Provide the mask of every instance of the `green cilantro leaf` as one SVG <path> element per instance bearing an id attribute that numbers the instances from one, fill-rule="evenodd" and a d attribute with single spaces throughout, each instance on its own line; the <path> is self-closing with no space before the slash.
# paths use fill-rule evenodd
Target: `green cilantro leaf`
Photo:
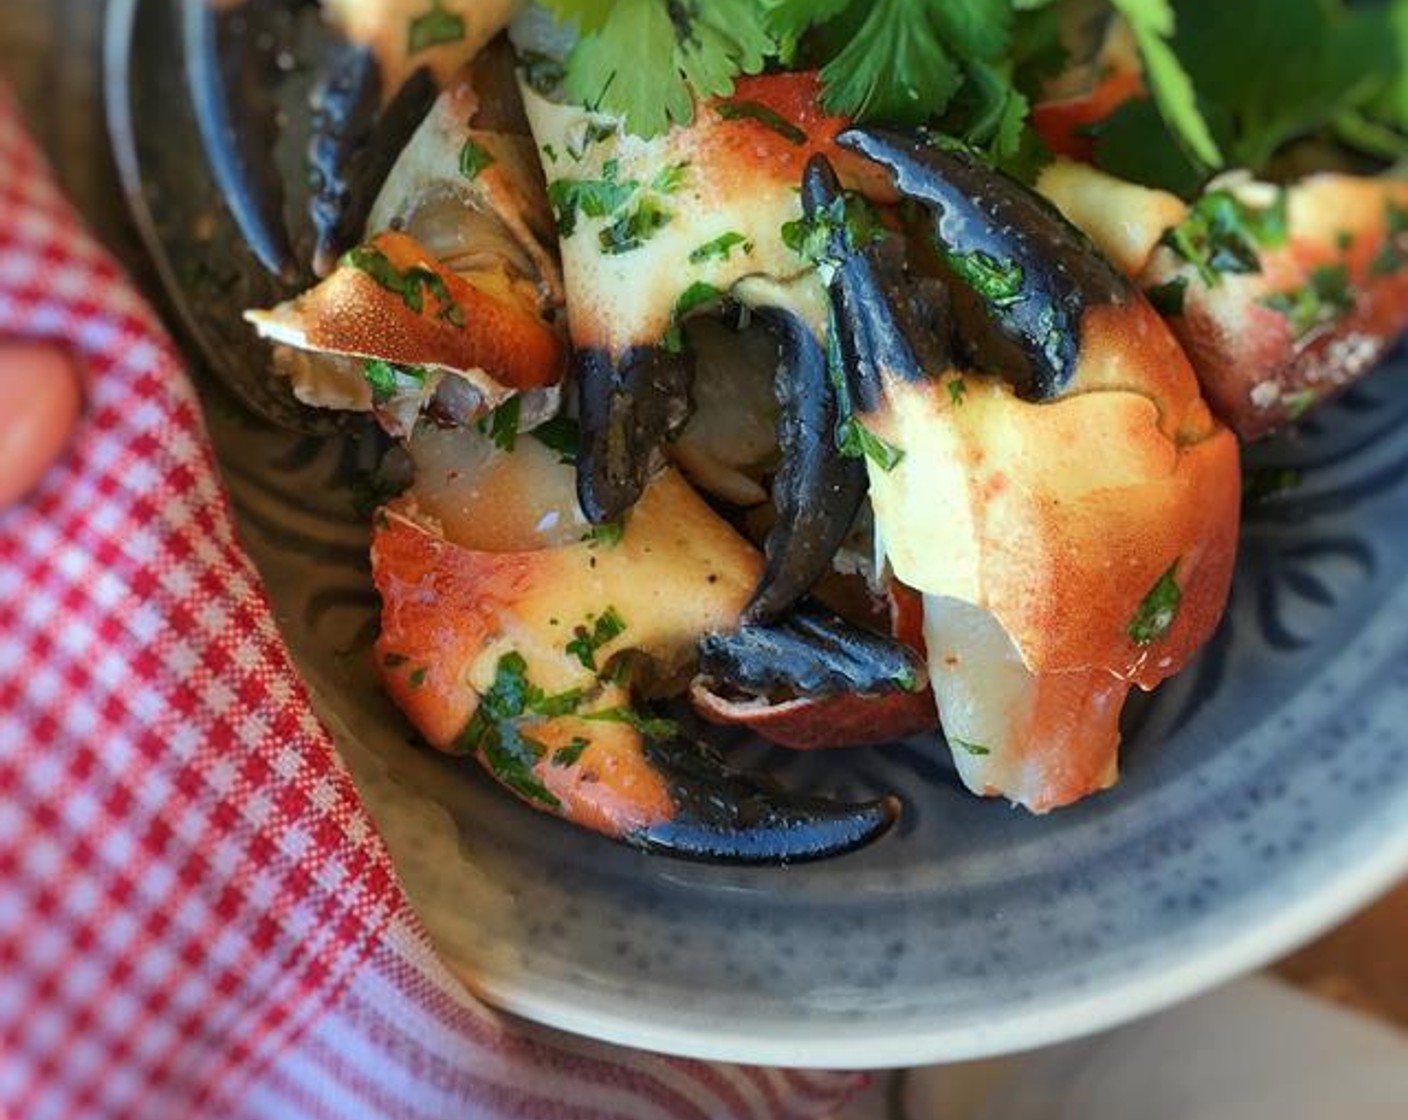
<path id="1" fill-rule="evenodd" d="M 1198 163 L 1210 170 L 1223 166 L 1223 156 L 1199 108 L 1193 82 L 1170 43 L 1175 28 L 1175 18 L 1171 0 L 1112 0 L 1115 8 L 1123 14 L 1133 33 L 1143 59 L 1146 77 L 1157 105 L 1177 140 Z"/>
<path id="2" fill-rule="evenodd" d="M 799 146 L 807 143 L 807 135 L 803 130 L 770 108 L 758 102 L 743 100 L 732 100 L 718 103 L 715 107 L 716 112 L 725 120 L 754 120 L 780 135 L 791 143 Z"/>
<path id="3" fill-rule="evenodd" d="M 746 255 L 751 255 L 754 247 L 752 242 L 742 234 L 734 231 L 729 231 L 699 246 L 688 255 L 690 263 L 698 264 L 715 259 L 725 261 L 729 259 L 734 248 L 738 248 Z"/>
<path id="4" fill-rule="evenodd" d="M 493 155 L 475 140 L 471 138 L 466 140 L 461 149 L 459 160 L 459 170 L 466 179 L 474 180 L 485 170 L 495 162 Z"/>
<path id="5" fill-rule="evenodd" d="M 565 652 L 576 657 L 584 667 L 593 671 L 597 671 L 596 652 L 626 631 L 625 622 L 613 607 L 608 607 L 595 621 L 591 627 L 580 625 L 574 628 L 574 637 L 564 647 Z"/>
<path id="6" fill-rule="evenodd" d="M 1204 120 L 1229 162 L 1261 174 L 1287 143 L 1319 134 L 1387 161 L 1408 157 L 1408 0 L 1355 4 L 1340 0 L 1239 0 L 1235 5 L 1209 0 L 1174 0 L 1171 9 L 1177 21 L 1168 45 L 1186 71 Z M 1166 110 L 1162 122 L 1148 100 L 1129 101 L 1095 128 L 1097 163 L 1115 174 L 1191 197 L 1201 184 L 1210 165 L 1190 149 L 1188 139 Z M 1168 0 L 1123 0 L 1120 6 L 1169 8 Z M 1145 12 L 1146 39 L 1159 25 L 1156 12 Z M 1156 73 L 1149 76 L 1157 94 Z"/>
<path id="7" fill-rule="evenodd" d="M 604 13 L 590 12 L 593 29 L 586 30 L 568 57 L 564 88 L 568 98 L 624 119 L 629 130 L 647 139 L 693 119 L 695 99 L 731 95 L 736 74 L 759 72 L 775 46 L 754 0 L 617 0 Z M 582 0 L 551 0 L 556 10 L 588 8 Z"/>
<path id="8" fill-rule="evenodd" d="M 466 31 L 464 20 L 457 14 L 444 10 L 442 0 L 431 0 L 430 10 L 412 19 L 408 25 L 407 54 L 414 55 L 434 46 L 464 39 Z"/>
<path id="9" fill-rule="evenodd" d="M 476 427 L 480 433 L 485 435 L 502 451 L 510 453 L 515 449 L 519 428 L 521 409 L 521 398 L 515 395 L 476 421 Z"/>
<path id="10" fill-rule="evenodd" d="M 1272 294 L 1262 299 L 1263 305 L 1282 314 L 1288 321 L 1296 340 L 1304 339 L 1319 328 L 1334 323 L 1354 306 L 1354 298 L 1350 286 L 1347 268 L 1342 264 L 1318 266 L 1312 270 L 1307 283 L 1297 290 Z"/>
<path id="11" fill-rule="evenodd" d="M 569 744 L 556 750 L 551 757 L 551 765 L 558 767 L 569 767 L 575 765 L 580 759 L 585 750 L 591 745 L 589 740 L 580 736 L 575 736 L 570 740 Z"/>
<path id="12" fill-rule="evenodd" d="M 427 376 L 427 371 L 421 367 L 405 366 L 378 359 L 369 359 L 364 363 L 363 374 L 372 392 L 372 399 L 375 404 L 385 404 L 400 394 L 417 391 L 422 387 Z"/>
<path id="13" fill-rule="evenodd" d="M 882 471 L 889 473 L 902 462 L 905 453 L 869 430 L 861 421 L 854 417 L 849 417 L 838 426 L 838 448 L 842 455 L 854 458 L 867 458 L 876 464 Z"/>
<path id="14" fill-rule="evenodd" d="M 948 104 L 962 83 L 962 72 L 943 47 L 930 14 L 931 0 L 875 0 L 858 34 L 821 70 L 826 87 L 824 105 L 833 113 L 864 119 L 881 118 L 897 124 L 921 124 Z"/>
<path id="15" fill-rule="evenodd" d="M 582 718 L 591 721 L 625 723 L 649 739 L 666 740 L 679 736 L 679 724 L 670 719 L 643 715 L 629 708 L 616 707 L 582 714 Z"/>
<path id="16" fill-rule="evenodd" d="M 557 416 L 536 427 L 528 434 L 548 448 L 558 454 L 560 463 L 575 465 L 579 450 L 580 435 L 577 422 L 569 417 Z"/>
<path id="17" fill-rule="evenodd" d="M 1175 560 L 1156 582 L 1146 595 L 1127 627 L 1128 636 L 1138 645 L 1147 645 L 1164 636 L 1173 625 L 1181 605 L 1182 593 L 1176 579 L 1179 561 Z"/>

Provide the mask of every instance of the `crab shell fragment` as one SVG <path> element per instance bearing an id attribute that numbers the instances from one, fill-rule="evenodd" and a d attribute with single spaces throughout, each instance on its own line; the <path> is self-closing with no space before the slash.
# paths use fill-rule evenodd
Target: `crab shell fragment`
<path id="1" fill-rule="evenodd" d="M 1190 215 L 1190 206 L 1171 194 L 1124 182 L 1079 164 L 1059 160 L 1043 173 L 1037 186 L 1144 290 L 1163 295 L 1165 319 L 1192 362 L 1210 406 L 1243 440 L 1254 440 L 1304 415 L 1307 410 L 1368 372 L 1408 329 L 1408 181 L 1321 173 L 1282 188 L 1230 174 L 1209 185 L 1203 199 L 1218 195 L 1246 215 L 1275 215 L 1276 229 L 1262 245 L 1249 238 L 1231 269 L 1222 263 L 1201 268 L 1178 251 L 1175 234 Z"/>
<path id="2" fill-rule="evenodd" d="M 816 74 L 800 72 L 739 79 L 732 97 L 699 103 L 693 123 L 648 140 L 626 134 L 616 120 L 577 106 L 554 104 L 524 85 L 524 101 L 552 196 L 557 199 L 564 275 L 569 296 L 572 341 L 577 348 L 603 351 L 615 359 L 633 347 L 658 344 L 670 329 L 679 297 L 695 283 L 726 292 L 745 276 L 787 281 L 810 271 L 810 263 L 782 240 L 783 225 L 802 216 L 797 191 L 807 159 L 820 152 L 833 160 L 845 184 L 871 197 L 892 201 L 895 196 L 878 169 L 835 146 L 835 138 L 847 122 L 820 109 L 820 84 Z M 610 227 L 645 206 L 663 223 L 630 249 L 611 248 Z M 603 182 L 622 184 L 621 205 L 605 213 L 568 207 L 574 187 Z"/>
<path id="3" fill-rule="evenodd" d="M 1257 272 L 1202 275 L 1167 243 L 1158 245 L 1138 280 L 1148 290 L 1184 284 L 1182 312 L 1169 315 L 1170 325 L 1193 361 L 1213 409 L 1244 439 L 1253 440 L 1301 416 L 1312 406 L 1370 371 L 1408 328 L 1408 182 L 1317 173 L 1285 190 L 1285 233 L 1281 243 L 1259 247 Z M 1225 187 L 1255 210 L 1277 205 L 1277 188 L 1234 180 Z"/>
<path id="4" fill-rule="evenodd" d="M 430 496 L 430 506 L 452 517 L 442 524 L 412 497 L 384 509 L 372 541 L 373 576 L 384 605 L 376 659 L 390 696 L 433 747 L 476 757 L 497 780 L 532 806 L 616 839 L 676 855 L 747 862 L 816 858 L 869 842 L 888 828 L 898 810 L 891 800 L 851 805 L 785 794 L 721 769 L 696 744 L 661 741 L 629 717 L 635 697 L 612 668 L 621 658 L 646 659 L 653 677 L 666 682 L 686 669 L 703 634 L 735 626 L 762 559 L 673 472 L 662 473 L 647 490 L 615 544 L 592 539 L 553 544 L 542 536 L 544 524 L 561 540 L 559 520 L 541 515 L 542 507 L 571 505 L 571 470 L 529 439 L 510 455 L 495 454 L 475 481 L 477 496 L 491 499 L 462 516 Z M 543 694 L 574 700 L 527 717 L 521 733 L 536 753 L 505 762 L 473 739 L 476 715 L 492 694 L 507 658 L 517 658 L 525 681 Z M 537 507 L 529 517 L 510 498 L 519 490 L 531 490 Z M 437 485 L 430 477 L 418 477 L 417 487 Z M 459 486 L 452 470 L 440 482 Z M 587 525 L 578 513 L 566 527 Z"/>

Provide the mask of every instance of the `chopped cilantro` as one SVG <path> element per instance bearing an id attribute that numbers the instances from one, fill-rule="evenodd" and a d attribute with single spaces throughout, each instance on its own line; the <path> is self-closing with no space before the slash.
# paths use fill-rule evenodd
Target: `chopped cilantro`
<path id="1" fill-rule="evenodd" d="M 502 451 L 511 453 L 515 449 L 519 428 L 521 409 L 521 397 L 514 395 L 476 422 L 476 428 L 485 435 Z"/>
<path id="2" fill-rule="evenodd" d="M 992 754 L 990 748 L 981 744 L 950 735 L 947 742 L 972 756 L 984 756 Z"/>
<path id="3" fill-rule="evenodd" d="M 615 707 L 594 712 L 582 713 L 581 718 L 592 721 L 625 723 L 630 726 L 647 738 L 657 740 L 665 740 L 676 737 L 679 733 L 679 726 L 677 722 L 666 718 L 645 716 L 629 708 Z"/>
<path id="4" fill-rule="evenodd" d="M 429 291 L 439 305 L 438 317 L 458 327 L 465 326 L 465 317 L 462 309 L 454 302 L 444 279 L 431 269 L 418 265 L 402 270 L 398 269 L 381 250 L 372 245 L 361 245 L 347 252 L 340 260 L 340 265 L 354 268 L 364 273 L 383 288 L 401 297 L 406 307 L 418 315 L 424 311 L 424 292 Z"/>
<path id="5" fill-rule="evenodd" d="M 613 547 L 619 543 L 623 537 L 625 529 L 624 520 L 618 520 L 592 526 L 583 536 L 581 540 Z"/>
<path id="6" fill-rule="evenodd" d="M 662 344 L 665 349 L 672 353 L 680 353 L 683 348 L 681 325 L 689 314 L 721 296 L 722 292 L 714 285 L 701 281 L 695 281 L 678 297 L 672 311 L 671 322 L 665 333 Z"/>
<path id="7" fill-rule="evenodd" d="M 1182 315 L 1184 310 L 1189 279 L 1185 276 L 1178 276 L 1166 282 L 1155 285 L 1146 290 L 1145 294 L 1151 304 L 1157 312 L 1166 317 Z"/>
<path id="8" fill-rule="evenodd" d="M 697 264 L 714 259 L 725 261 L 729 259 L 734 248 L 738 248 L 746 255 L 751 255 L 754 247 L 753 242 L 738 232 L 730 231 L 699 246 L 690 253 L 688 258 L 691 263 Z"/>
<path id="9" fill-rule="evenodd" d="M 526 798 L 553 808 L 560 808 L 560 802 L 543 784 L 533 769 L 546 753 L 543 745 L 523 733 L 520 722 L 531 713 L 532 705 L 543 702 L 542 692 L 527 680 L 525 660 L 519 653 L 511 652 L 500 657 L 492 684 L 480 697 L 479 705 L 459 741 L 459 749 L 467 753 L 481 753 L 487 765 L 501 783 Z"/>
<path id="10" fill-rule="evenodd" d="M 848 417 L 838 427 L 838 448 L 842 455 L 854 458 L 867 458 L 888 474 L 904 459 L 904 452 L 873 433 L 856 417 Z"/>
<path id="11" fill-rule="evenodd" d="M 1287 319 L 1295 339 L 1300 340 L 1322 327 L 1334 323 L 1353 307 L 1354 300 L 1346 267 L 1340 264 L 1319 266 L 1313 269 L 1306 284 L 1295 291 L 1276 293 L 1261 299 L 1263 305 L 1281 314 Z"/>
<path id="12" fill-rule="evenodd" d="M 824 210 L 812 218 L 805 217 L 783 223 L 780 233 L 783 243 L 794 252 L 815 264 L 836 264 L 844 254 L 857 251 L 879 239 L 884 231 L 873 208 L 859 195 L 848 193 L 836 199 Z"/>
<path id="13" fill-rule="evenodd" d="M 728 121 L 753 120 L 775 132 L 794 145 L 804 145 L 807 141 L 807 135 L 803 130 L 767 106 L 755 101 L 743 100 L 731 100 L 717 103 L 714 107 L 719 116 Z"/>
<path id="14" fill-rule="evenodd" d="M 632 181 L 620 182 L 615 179 L 616 168 L 612 167 L 608 175 L 600 180 L 559 178 L 548 185 L 548 197 L 553 209 L 559 235 L 564 238 L 572 236 L 576 229 L 579 213 L 591 218 L 604 218 L 623 207 L 639 188 L 639 183 Z"/>
<path id="15" fill-rule="evenodd" d="M 689 166 L 689 161 L 681 161 L 670 165 L 660 171 L 651 182 L 651 189 L 661 194 L 671 194 L 676 192 L 683 186 Z"/>
<path id="16" fill-rule="evenodd" d="M 464 39 L 466 31 L 464 20 L 458 15 L 444 9 L 442 0 L 431 0 L 430 10 L 410 20 L 408 28 L 407 53 L 413 56 L 433 46 Z"/>
<path id="17" fill-rule="evenodd" d="M 1288 236 L 1285 191 L 1278 192 L 1276 202 L 1270 207 L 1256 208 L 1247 205 L 1227 190 L 1214 190 L 1204 195 L 1194 204 L 1185 218 L 1162 236 L 1162 242 L 1195 268 L 1206 287 L 1213 288 L 1220 283 L 1222 274 L 1244 274 L 1260 272 L 1261 267 L 1259 249 L 1284 245 Z"/>
<path id="18" fill-rule="evenodd" d="M 1293 421 L 1298 420 L 1306 414 L 1319 398 L 1319 394 L 1312 388 L 1304 388 L 1285 395 L 1282 399 L 1282 405 L 1288 418 Z"/>
<path id="19" fill-rule="evenodd" d="M 999 259 L 979 250 L 964 253 L 944 250 L 945 260 L 961 279 L 988 302 L 997 307 L 1006 307 L 1021 301 L 1025 276 L 1022 267 L 1015 261 Z"/>
<path id="20" fill-rule="evenodd" d="M 419 688 L 425 683 L 428 673 L 428 667 L 424 666 L 419 666 L 410 672 L 408 678 L 410 685 L 414 688 Z"/>
<path id="21" fill-rule="evenodd" d="M 1143 599 L 1127 627 L 1128 636 L 1138 645 L 1147 645 L 1164 636 L 1175 622 L 1183 594 L 1176 580 L 1179 561 L 1175 560 L 1159 578 Z"/>
<path id="22" fill-rule="evenodd" d="M 363 375 L 372 391 L 372 396 L 374 404 L 384 404 L 403 393 L 418 391 L 422 387 L 428 373 L 423 367 L 405 366 L 377 359 L 369 359 L 363 365 Z"/>
<path id="23" fill-rule="evenodd" d="M 528 710 L 534 715 L 546 718 L 552 718 L 575 713 L 581 703 L 583 696 L 583 689 L 575 688 L 556 694 L 530 698 Z"/>
<path id="24" fill-rule="evenodd" d="M 459 160 L 459 171 L 466 179 L 474 180 L 485 170 L 495 162 L 494 156 L 474 139 L 470 138 L 466 140 L 461 149 Z"/>
<path id="25" fill-rule="evenodd" d="M 635 207 L 599 232 L 598 239 L 601 251 L 609 255 L 620 255 L 639 248 L 671 220 L 672 215 L 654 200 L 647 197 L 640 200 Z"/>
<path id="26" fill-rule="evenodd" d="M 966 395 L 967 388 L 966 383 L 961 377 L 955 377 L 947 382 L 947 388 L 951 404 L 955 406 L 961 405 Z"/>
<path id="27" fill-rule="evenodd" d="M 569 464 L 576 464 L 579 447 L 579 429 L 576 421 L 566 416 L 556 416 L 540 425 L 528 434 L 548 448 L 558 454 L 560 463 Z"/>
<path id="28" fill-rule="evenodd" d="M 589 740 L 580 736 L 575 736 L 570 741 L 568 745 L 558 748 L 551 757 L 551 764 L 557 767 L 569 767 L 575 765 L 580 759 L 585 750 L 591 745 Z"/>
<path id="29" fill-rule="evenodd" d="M 574 638 L 564 645 L 565 652 L 576 657 L 584 667 L 593 671 L 597 671 L 596 653 L 625 631 L 626 625 L 613 607 L 608 607 L 595 621 L 591 628 L 581 625 L 574 627 Z"/>

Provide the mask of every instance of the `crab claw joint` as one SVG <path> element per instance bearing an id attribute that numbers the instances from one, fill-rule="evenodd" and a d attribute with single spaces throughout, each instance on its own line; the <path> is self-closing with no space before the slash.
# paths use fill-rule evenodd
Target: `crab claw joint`
<path id="1" fill-rule="evenodd" d="M 467 518 L 454 514 L 462 499 L 435 497 L 425 447 L 474 439 L 473 433 L 425 433 L 411 449 L 418 458 L 417 496 L 385 509 L 373 540 L 373 574 L 384 604 L 377 662 L 390 695 L 434 747 L 473 758 L 494 780 L 532 807 L 628 844 L 685 858 L 737 863 L 790 862 L 840 854 L 884 834 L 897 813 L 893 799 L 851 804 L 786 792 L 760 778 L 730 770 L 680 726 L 648 709 L 636 676 L 670 681 L 686 670 L 703 635 L 733 627 L 759 570 L 758 554 L 670 470 L 651 483 L 616 540 L 595 539 L 572 499 L 572 471 L 549 450 L 525 439 L 510 456 L 488 450 L 471 483 L 495 513 Z M 454 492 L 465 482 L 458 465 L 440 472 Z"/>
<path id="2" fill-rule="evenodd" d="M 961 337 L 987 326 L 1007 345 L 1005 360 L 979 373 L 946 361 L 931 337 L 951 331 L 942 306 L 914 314 L 913 281 L 885 244 L 841 245 L 829 290 L 856 413 L 866 444 L 885 453 L 866 456 L 878 537 L 898 581 L 924 595 L 924 642 L 938 710 L 960 774 L 971 789 L 1045 811 L 1101 789 L 1115 781 L 1119 712 L 1131 683 L 1149 689 L 1184 666 L 1218 623 L 1229 587 L 1238 529 L 1240 482 L 1236 440 L 1210 415 L 1186 356 L 1146 300 L 1046 203 L 969 156 L 885 133 L 850 130 L 838 141 L 888 167 L 901 194 L 918 201 L 931 214 L 934 248 L 953 273 L 953 303 L 975 297 L 987 323 L 959 325 Z"/>
<path id="3" fill-rule="evenodd" d="M 796 189 L 810 153 L 827 153 L 853 188 L 892 194 L 875 167 L 834 145 L 844 121 L 823 111 L 816 74 L 792 73 L 741 79 L 731 97 L 702 102 L 693 122 L 647 141 L 627 134 L 618 121 L 578 107 L 555 104 L 526 88 L 524 95 L 558 220 L 583 433 L 578 471 L 582 509 L 596 522 L 612 521 L 628 510 L 667 458 L 691 466 L 668 446 L 678 436 L 688 444 L 697 380 L 714 372 L 691 352 L 692 339 L 681 328 L 687 319 L 721 306 L 744 307 L 771 332 L 779 347 L 774 386 L 780 412 L 776 435 L 780 466 L 771 490 L 779 519 L 766 547 L 768 563 L 746 613 L 751 622 L 778 618 L 826 572 L 864 497 L 864 470 L 837 455 L 832 436 L 837 408 L 827 369 L 825 299 L 811 263 L 786 237 L 801 215 Z M 696 397 L 711 398 L 709 382 Z"/>

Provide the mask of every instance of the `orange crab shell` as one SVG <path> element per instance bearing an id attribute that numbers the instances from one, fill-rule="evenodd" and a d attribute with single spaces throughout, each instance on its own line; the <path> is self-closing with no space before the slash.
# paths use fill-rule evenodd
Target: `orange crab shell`
<path id="1" fill-rule="evenodd" d="M 696 283 L 727 291 L 745 277 L 767 277 L 784 283 L 810 272 L 811 263 L 783 242 L 783 226 L 802 217 L 799 189 L 808 158 L 819 153 L 831 160 L 845 184 L 877 202 L 897 202 L 897 195 L 882 168 L 837 145 L 836 137 L 850 122 L 826 113 L 820 104 L 820 82 L 816 73 L 798 72 L 739 79 L 732 96 L 699 103 L 693 122 L 649 140 L 617 133 L 587 147 L 578 161 L 561 154 L 574 130 L 612 123 L 585 110 L 550 103 L 527 88 L 524 102 L 544 156 L 544 171 L 551 186 L 610 178 L 621 184 L 641 184 L 624 213 L 644 197 L 669 218 L 626 253 L 605 252 L 599 239 L 617 216 L 578 215 L 560 243 L 573 344 L 618 356 L 635 346 L 657 345 L 672 324 L 678 298 Z M 737 239 L 730 250 L 698 257 L 694 254 L 725 236 Z M 664 191 L 651 185 L 672 171 L 679 181 Z"/>
<path id="2" fill-rule="evenodd" d="M 1408 183 L 1330 174 L 1314 175 L 1289 189 L 1287 199 L 1289 236 L 1285 246 L 1261 249 L 1258 274 L 1220 276 L 1218 285 L 1209 289 L 1170 247 L 1157 248 L 1139 280 L 1147 288 L 1181 279 L 1187 283 L 1182 314 L 1170 316 L 1169 323 L 1193 360 L 1215 412 L 1249 441 L 1300 415 L 1317 400 L 1340 389 L 1372 368 L 1408 327 L 1408 232 L 1389 228 L 1390 208 L 1408 213 Z M 1344 269 L 1352 301 L 1346 313 L 1298 338 L 1289 317 L 1267 302 L 1306 289 L 1318 269 Z"/>
<path id="3" fill-rule="evenodd" d="M 374 237 L 368 245 L 383 254 L 396 270 L 425 269 L 440 279 L 464 323 L 451 322 L 436 296 L 422 285 L 420 311 L 414 310 L 399 293 L 385 287 L 364 270 L 344 262 L 322 282 L 294 300 L 268 312 L 252 312 L 247 316 L 269 336 L 307 350 L 376 357 L 401 365 L 438 367 L 459 371 L 481 371 L 504 390 L 522 390 L 552 385 L 561 380 L 567 361 L 566 344 L 533 308 L 514 298 L 510 290 L 483 287 L 448 270 L 410 236 L 390 231 Z"/>
<path id="4" fill-rule="evenodd" d="M 631 704 L 621 686 L 600 679 L 567 648 L 577 627 L 611 607 L 626 624 L 621 634 L 595 650 L 600 666 L 626 650 L 643 652 L 666 674 L 680 670 L 702 633 L 735 625 L 760 569 L 760 558 L 677 477 L 669 472 L 652 484 L 634 511 L 618 545 L 584 543 L 531 551 L 489 552 L 459 546 L 417 520 L 411 504 L 396 504 L 381 513 L 372 543 L 372 574 L 383 605 L 376 660 L 390 697 L 434 747 L 454 752 L 503 656 L 514 651 L 525 659 L 531 683 L 551 694 L 584 687 L 592 694 L 582 713 Z M 668 788 L 644 756 L 641 735 L 628 725 L 566 715 L 534 722 L 532 736 L 549 748 L 534 772 L 562 805 L 559 814 L 608 835 L 622 835 L 673 814 Z M 551 752 L 576 737 L 590 742 L 576 766 L 553 766 Z"/>
<path id="5" fill-rule="evenodd" d="M 744 726 L 773 742 L 792 749 L 809 750 L 881 745 L 934 729 L 937 719 L 932 692 L 897 692 L 873 695 L 844 694 L 816 699 L 803 698 L 781 703 L 733 702 L 696 682 L 689 697 L 696 711 L 711 722 L 731 726 Z"/>
<path id="6" fill-rule="evenodd" d="M 872 476 L 872 493 L 890 561 L 904 583 L 990 610 L 1009 634 L 1031 672 L 1042 674 L 1101 670 L 1148 688 L 1178 671 L 1209 636 L 1220 618 L 1229 589 L 1238 533 L 1240 470 L 1235 439 L 1209 415 L 1186 359 L 1152 309 L 1138 298 L 1126 304 L 1093 308 L 1083 320 L 1081 370 L 1062 398 L 1042 403 L 1023 402 L 999 381 L 968 376 L 961 392 L 947 393 L 942 385 L 891 385 L 889 405 L 866 419 L 877 434 L 906 453 L 892 473 Z M 1150 591 L 1173 568 L 1182 599 L 1171 624 L 1147 645 L 1136 641 L 1131 626 Z M 939 564 L 932 541 L 943 541 Z"/>
<path id="7" fill-rule="evenodd" d="M 1146 94 L 1142 76 L 1137 66 L 1112 68 L 1088 90 L 1074 95 L 1040 101 L 1032 109 L 1032 127 L 1055 154 L 1084 162 L 1092 160 L 1096 152 L 1096 141 L 1092 134 L 1092 127 L 1104 121 L 1126 102 Z"/>

